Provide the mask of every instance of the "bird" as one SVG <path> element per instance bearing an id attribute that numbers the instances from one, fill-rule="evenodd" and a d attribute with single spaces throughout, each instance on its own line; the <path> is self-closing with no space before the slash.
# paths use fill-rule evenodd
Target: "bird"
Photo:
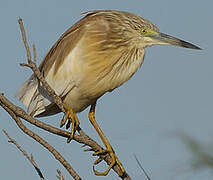
<path id="1" fill-rule="evenodd" d="M 123 173 L 125 172 L 121 163 L 118 159 L 112 147 L 104 134 L 95 119 L 95 110 L 97 100 L 106 93 L 114 90 L 130 79 L 141 66 L 143 62 L 145 54 L 145 48 L 154 45 L 170 45 L 199 50 L 201 48 L 190 43 L 160 32 L 159 28 L 146 19 L 132 13 L 115 10 L 93 10 L 83 13 L 84 17 L 77 22 L 66 31 L 62 35 L 55 43 L 43 59 L 42 63 L 38 67 L 46 81 L 63 101 L 63 106 L 66 112 L 65 117 L 60 124 L 61 127 L 67 123 L 69 127 L 72 122 L 71 134 L 67 141 L 68 143 L 72 139 L 75 132 L 79 126 L 79 121 L 76 113 L 81 112 L 90 106 L 89 114 L 88 116 L 91 123 L 99 135 L 106 148 L 106 149 L 96 152 L 95 155 L 109 154 L 112 159 L 111 163 L 105 171 L 99 172 L 93 168 L 95 175 L 107 175 L 111 168 L 117 163 Z M 20 88 L 16 95 L 19 99 L 27 108 L 29 114 L 34 117 L 41 117 L 53 115 L 61 111 L 36 77 L 33 74 Z M 94 166 L 98 163 L 96 159 Z"/>

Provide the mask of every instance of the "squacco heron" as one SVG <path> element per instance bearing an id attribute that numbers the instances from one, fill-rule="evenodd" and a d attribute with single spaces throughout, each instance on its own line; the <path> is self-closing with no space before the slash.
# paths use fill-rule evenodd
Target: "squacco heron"
<path id="1" fill-rule="evenodd" d="M 72 122 L 71 134 L 68 142 L 72 139 L 75 132 L 79 125 L 79 122 L 76 114 L 82 111 L 89 106 L 91 106 L 89 113 L 89 120 L 96 130 L 107 149 L 95 153 L 96 155 L 107 154 L 111 155 L 112 161 L 106 171 L 100 172 L 94 171 L 96 175 L 106 175 L 115 164 L 118 164 L 124 173 L 124 170 L 107 138 L 106 138 L 95 120 L 95 111 L 96 101 L 107 92 L 111 92 L 131 78 L 134 73 L 139 69 L 143 62 L 146 47 L 154 45 L 172 45 L 195 49 L 201 49 L 192 44 L 160 32 L 158 28 L 150 22 L 141 17 L 131 13 L 112 10 L 98 10 L 84 13 L 85 16 L 65 32 L 52 47 L 44 58 L 39 68 L 48 83 L 63 100 L 66 116 L 61 122 L 62 127 L 68 119 L 68 128 Z M 35 117 L 49 116 L 61 112 L 34 75 L 32 75 L 22 86 L 17 94 L 21 102 L 28 107 L 29 114 Z M 96 160 L 94 164 L 98 164 Z"/>

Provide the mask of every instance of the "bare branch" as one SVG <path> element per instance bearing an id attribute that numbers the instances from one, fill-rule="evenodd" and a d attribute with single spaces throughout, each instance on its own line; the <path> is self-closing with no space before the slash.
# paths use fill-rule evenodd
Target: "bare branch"
<path id="1" fill-rule="evenodd" d="M 70 132 L 57 128 L 35 119 L 29 115 L 21 108 L 12 104 L 1 92 L 0 94 L 0 104 L 10 115 L 10 111 L 14 112 L 17 116 L 22 118 L 28 122 L 42 129 L 59 136 L 66 137 L 66 138 L 70 136 Z M 83 132 L 84 131 L 80 129 L 78 130 L 80 135 L 75 134 L 74 136 L 74 140 L 87 146 L 91 147 L 95 152 L 100 150 L 103 149 L 100 145 L 99 145 L 87 135 Z M 118 175 L 121 174 L 121 170 L 120 169 L 116 164 L 113 168 L 113 169 Z M 103 159 L 105 160 L 107 164 L 110 164 L 111 160 L 110 155 Z M 121 177 L 121 179 L 126 180 L 131 180 L 131 179 L 128 174 L 125 174 L 125 176 Z"/>
<path id="2" fill-rule="evenodd" d="M 9 141 L 7 142 L 13 143 L 18 149 L 18 150 L 22 152 L 23 154 L 29 161 L 34 167 L 40 178 L 40 180 L 44 180 L 44 177 L 36 162 L 34 160 L 32 154 L 31 157 L 27 154 L 19 144 L 13 139 L 12 139 L 6 131 L 7 130 L 2 130 L 4 134 L 8 137 Z"/>
<path id="3" fill-rule="evenodd" d="M 42 138 L 35 133 L 30 130 L 25 126 L 17 115 L 10 109 L 5 105 L 3 104 L 0 105 L 10 114 L 10 116 L 13 118 L 20 129 L 29 136 L 38 142 L 44 147 L 51 152 L 54 156 L 66 169 L 75 180 L 81 180 L 80 176 L 76 173 L 69 163 L 65 160 L 61 154 L 57 151 L 49 144 Z"/>
<path id="4" fill-rule="evenodd" d="M 36 65 L 37 62 L 37 58 L 36 47 L 34 43 L 32 47 L 33 47 L 33 60 Z"/>

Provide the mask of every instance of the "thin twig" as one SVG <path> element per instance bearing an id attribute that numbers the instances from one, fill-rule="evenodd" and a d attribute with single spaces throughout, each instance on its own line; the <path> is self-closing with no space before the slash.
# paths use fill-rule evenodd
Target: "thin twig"
<path id="1" fill-rule="evenodd" d="M 141 164 L 137 158 L 135 154 L 134 155 L 134 156 L 136 160 L 137 163 L 142 170 L 148 180 L 151 180 L 149 176 Z"/>
<path id="2" fill-rule="evenodd" d="M 29 46 L 27 42 L 26 35 L 22 20 L 20 17 L 18 20 L 18 24 L 19 23 L 22 35 L 22 37 L 25 47 L 27 54 L 28 63 L 31 64 L 29 62 L 31 59 L 31 55 Z"/>
<path id="3" fill-rule="evenodd" d="M 32 47 L 33 47 L 33 60 L 36 65 L 37 62 L 37 58 L 36 47 L 34 43 Z"/>
<path id="4" fill-rule="evenodd" d="M 13 139 L 10 137 L 6 130 L 2 130 L 4 134 L 8 137 L 10 143 L 13 143 L 18 149 L 18 150 L 22 152 L 23 154 L 29 161 L 33 166 L 38 174 L 40 178 L 40 180 L 44 180 L 44 177 L 36 162 L 34 160 L 32 154 L 31 157 L 25 152 L 27 151 L 24 151 L 22 147 Z"/>
<path id="5" fill-rule="evenodd" d="M 58 175 L 56 177 L 60 180 L 64 180 L 64 178 L 60 170 L 58 168 L 57 171 Z"/>

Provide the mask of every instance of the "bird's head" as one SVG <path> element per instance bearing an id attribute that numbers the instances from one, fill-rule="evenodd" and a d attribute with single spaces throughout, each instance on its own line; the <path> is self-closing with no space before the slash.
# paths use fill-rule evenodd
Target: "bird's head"
<path id="1" fill-rule="evenodd" d="M 144 19 L 142 19 L 141 23 L 138 28 L 137 30 L 139 33 L 144 47 L 155 45 L 172 45 L 186 48 L 195 49 L 202 49 L 190 43 L 177 38 L 160 32 L 158 28 L 150 22 Z"/>
<path id="2" fill-rule="evenodd" d="M 157 26 L 156 26 L 149 21 L 141 17 L 131 13 L 113 10 L 99 10 L 95 11 L 90 11 L 86 13 L 87 17 L 94 17 L 95 23 L 96 25 L 98 19 L 105 25 L 98 28 L 92 24 L 92 27 L 95 28 L 94 33 L 99 31 L 99 35 L 103 34 L 107 34 L 104 40 L 107 41 L 110 46 L 114 48 L 119 46 L 127 48 L 132 47 L 131 45 L 144 49 L 148 46 L 157 45 L 172 45 L 177 46 L 194 49 L 201 49 L 199 47 L 187 42 L 171 36 L 160 32 Z M 114 46 L 111 45 L 114 44 Z"/>

